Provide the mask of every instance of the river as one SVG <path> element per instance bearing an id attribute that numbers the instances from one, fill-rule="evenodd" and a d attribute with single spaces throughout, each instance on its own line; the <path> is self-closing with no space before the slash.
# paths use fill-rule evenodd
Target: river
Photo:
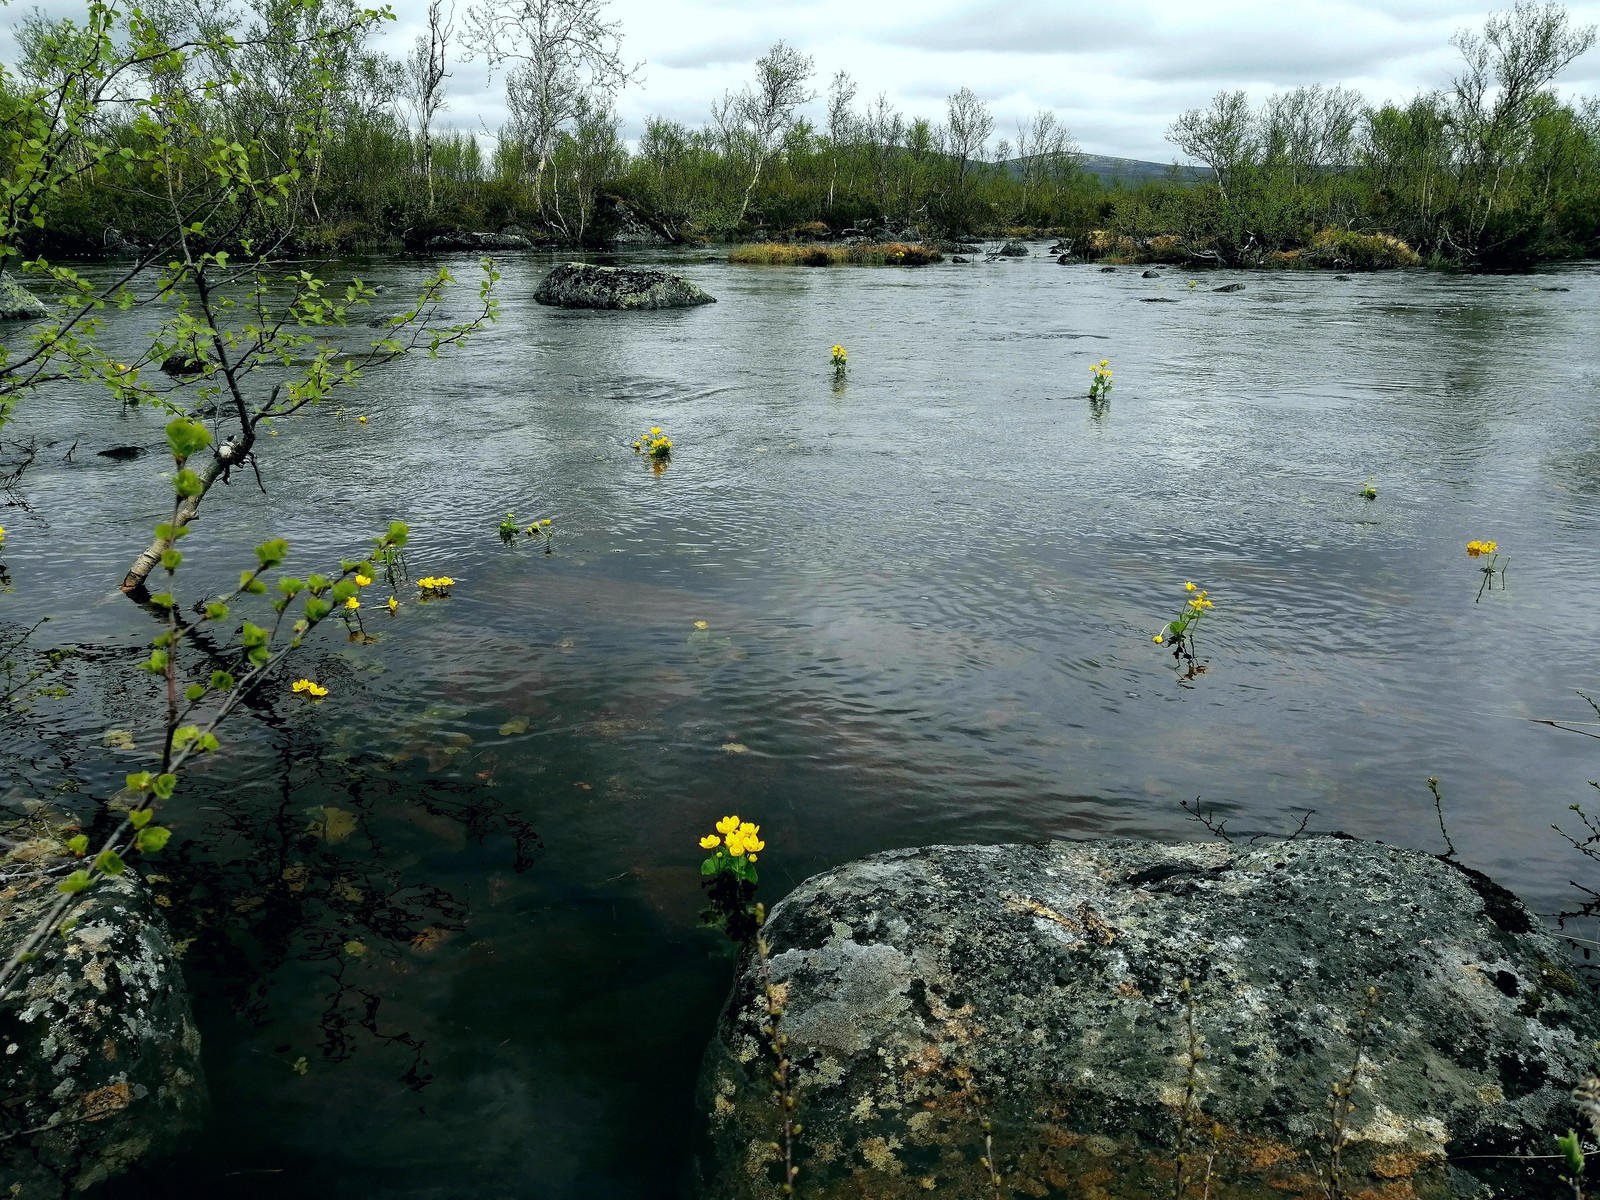
<path id="1" fill-rule="evenodd" d="M 186 951 L 214 1104 L 208 1131 L 181 1160 L 120 1184 L 117 1197 L 630 1198 L 672 1195 L 689 1167 L 697 1065 L 732 973 L 731 947 L 697 924 L 699 837 L 728 812 L 762 824 L 765 900 L 817 871 L 879 849 L 916 844 L 1100 837 L 1209 838 L 1181 800 L 1238 838 L 1308 828 L 1444 850 L 1427 777 L 1440 778 L 1444 820 L 1459 856 L 1550 913 L 1572 902 L 1586 864 L 1554 833 L 1600 772 L 1592 740 L 1536 722 L 1595 720 L 1575 691 L 1598 688 L 1593 614 L 1600 595 L 1600 270 L 1591 264 L 1514 277 L 1207 273 L 1057 266 L 1036 244 L 1029 260 L 918 269 L 736 267 L 699 253 L 637 253 L 627 261 L 670 264 L 721 301 L 700 309 L 644 313 L 558 312 L 531 300 L 549 257 L 505 260 L 502 319 L 463 351 L 391 366 L 323 410 L 284 423 L 260 453 L 265 496 L 245 473 L 211 496 L 187 550 L 185 596 L 222 584 L 266 536 L 288 537 L 297 574 L 356 550 L 394 518 L 411 522 L 410 573 L 456 578 L 452 598 L 383 613 L 381 582 L 362 611 L 375 645 L 321 637 L 294 668 L 331 691 L 316 705 L 280 686 L 226 730 L 224 756 L 188 781 L 165 810 L 176 833 L 157 870 Z M 19 488 L 32 511 L 0 507 L 13 590 L 0 595 L 0 622 L 52 617 L 39 643 L 93 645 L 130 664 L 154 628 L 114 587 L 166 504 L 159 413 L 124 413 L 90 388 L 60 388 L 25 402 L 6 436 L 47 442 Z M 144 762 L 105 734 L 126 727 L 146 747 L 158 713 L 145 682 L 100 666 L 51 712 L 88 796 Z M 1215 600 L 1198 644 L 1205 672 L 1185 679 L 1151 635 L 1180 610 L 1192 580 Z M 427 265 L 381 260 L 343 267 L 387 288 L 374 312 L 393 311 Z M 497 523 L 553 517 L 554 553 L 500 543 Z M 1467 540 L 1498 541 L 1507 585 L 1482 594 Z M 658 474 L 629 445 L 651 425 L 673 438 L 671 464 Z M 147 315 L 109 316 L 112 352 L 135 354 Z M 1108 405 L 1088 403 L 1089 365 L 1108 358 L 1116 375 Z M 96 456 L 115 444 L 154 448 L 131 463 Z M 850 352 L 842 382 L 828 363 L 835 342 Z"/>

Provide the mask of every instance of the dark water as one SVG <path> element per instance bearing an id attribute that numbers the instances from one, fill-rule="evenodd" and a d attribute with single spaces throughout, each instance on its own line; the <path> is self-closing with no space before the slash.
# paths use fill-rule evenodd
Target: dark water
<path id="1" fill-rule="evenodd" d="M 318 709 L 277 691 L 229 733 L 229 755 L 179 793 L 164 873 L 196 992 L 216 1113 L 189 1157 L 126 1188 L 136 1196 L 633 1197 L 671 1195 L 687 1165 L 695 1068 L 729 978 L 728 949 L 696 926 L 698 836 L 728 811 L 763 824 L 767 899 L 829 865 L 894 845 L 1095 836 L 1206 837 L 1178 805 L 1195 798 L 1242 834 L 1310 827 L 1442 849 L 1426 777 L 1440 776 L 1460 856 L 1552 912 L 1583 865 L 1550 829 L 1600 772 L 1591 742 L 1529 718 L 1594 719 L 1574 690 L 1598 687 L 1594 615 L 1600 595 L 1600 270 L 1517 277 L 1246 275 L 1243 294 L 1213 294 L 1230 276 L 1142 278 L 1046 261 L 908 271 L 733 268 L 692 255 L 674 261 L 722 302 L 700 310 L 651 314 L 566 313 L 532 304 L 544 259 L 506 263 L 503 321 L 461 354 L 391 370 L 327 411 L 287 423 L 262 453 L 268 496 L 237 478 L 189 540 L 195 592 L 227 576 L 256 539 L 289 536 L 300 572 L 348 551 L 396 517 L 413 524 L 412 572 L 457 578 L 452 600 L 370 616 L 376 646 L 325 640 L 298 669 L 333 689 Z M 119 464 L 91 454 L 107 445 L 160 443 L 153 413 L 110 419 L 102 396 L 65 391 L 29 402 L 10 433 L 58 441 L 24 477 L 33 515 L 1 508 L 15 590 L 0 597 L 0 621 L 54 613 L 47 640 L 136 648 L 153 630 L 112 588 L 163 506 L 160 457 Z M 1201 646 L 1210 670 L 1186 683 L 1149 636 L 1177 611 L 1191 578 L 1217 601 Z M 150 708 L 139 685 L 60 706 L 60 728 L 90 745 Z M 557 520 L 556 554 L 502 547 L 494 529 L 504 511 Z M 1466 540 L 1493 537 L 1510 557 L 1509 587 L 1478 602 Z M 677 449 L 659 477 L 627 447 L 649 425 L 665 427 Z M 1095 415 L 1085 398 L 1090 364 L 1104 357 L 1117 371 L 1110 408 Z M 394 306 L 423 267 L 363 264 Z M 137 762 L 101 749 L 75 767 L 92 784 Z M 835 341 L 850 349 L 848 384 L 835 387 L 827 357 Z M 348 837 L 327 838 L 327 805 L 355 817 Z"/>

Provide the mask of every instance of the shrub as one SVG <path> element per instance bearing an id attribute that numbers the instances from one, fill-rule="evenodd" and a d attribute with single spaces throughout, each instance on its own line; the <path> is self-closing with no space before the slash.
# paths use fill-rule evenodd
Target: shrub
<path id="1" fill-rule="evenodd" d="M 943 256 L 936 249 L 922 244 L 890 243 L 838 246 L 801 245 L 790 243 L 763 243 L 738 247 L 729 254 L 729 262 L 748 265 L 824 266 L 843 265 L 874 265 L 919 266 L 942 261 Z"/>
<path id="2" fill-rule="evenodd" d="M 1384 233 L 1365 234 L 1338 228 L 1326 228 L 1313 235 L 1305 256 L 1312 265 L 1361 270 L 1395 269 L 1420 265 L 1422 259 L 1407 243 L 1395 236 Z"/>

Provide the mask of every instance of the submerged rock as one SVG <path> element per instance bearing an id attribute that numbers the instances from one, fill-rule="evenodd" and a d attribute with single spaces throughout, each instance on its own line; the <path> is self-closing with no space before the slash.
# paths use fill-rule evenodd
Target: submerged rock
<path id="1" fill-rule="evenodd" d="M 652 309 L 686 307 L 714 303 L 714 298 L 692 283 L 668 272 L 634 268 L 607 267 L 571 262 L 555 266 L 536 291 L 534 297 L 539 304 L 570 308 L 610 309 Z"/>
<path id="2" fill-rule="evenodd" d="M 951 261 L 955 264 L 970 264 L 971 260 L 965 257 L 958 255 L 952 257 Z"/>
<path id="3" fill-rule="evenodd" d="M 1179 301 L 1175 298 L 1165 297 L 1142 297 L 1139 302 L 1150 303 L 1176 303 Z"/>
<path id="4" fill-rule="evenodd" d="M 1329 1144 L 1340 1146 L 1344 1195 L 1413 1200 L 1553 1196 L 1555 1166 L 1513 1156 L 1554 1154 L 1553 1138 L 1577 1122 L 1569 1091 L 1595 1067 L 1600 1012 L 1557 941 L 1508 893 L 1477 872 L 1416 852 L 1331 836 L 1256 846 L 1102 841 L 1005 846 L 934 847 L 878 854 L 805 881 L 770 914 L 770 977 L 782 998 L 801 1132 L 795 1159 L 809 1200 L 991 1195 L 986 1153 L 1005 1180 L 1004 1195 L 1119 1200 L 1173 1195 L 1177 1164 L 1216 1200 L 1324 1197 Z M 705 1197 L 776 1198 L 775 1111 L 758 971 L 748 954 L 704 1065 L 700 1098 L 709 1123 L 699 1164 Z M 1329 1098 L 1351 1084 L 1350 1109 L 1334 1134 Z"/>
<path id="5" fill-rule="evenodd" d="M 1160 273 L 1155 270 L 1146 270 L 1141 274 L 1141 278 L 1151 279 L 1152 278 L 1160 278 Z"/>
<path id="6" fill-rule="evenodd" d="M 28 290 L 8 276 L 0 276 L 0 321 L 17 320 L 38 320 L 48 316 L 49 308 Z"/>
<path id="7" fill-rule="evenodd" d="M 1236 282 L 1212 289 L 1214 292 L 1223 293 L 1233 293 L 1245 290 L 1245 284 Z"/>
<path id="8" fill-rule="evenodd" d="M 1100 273 L 1115 273 L 1118 269 L 1114 266 L 1103 266 L 1099 268 Z"/>
<path id="9" fill-rule="evenodd" d="M 17 995 L 0 1004 L 0 1195 L 36 1200 L 84 1191 L 143 1160 L 161 1155 L 198 1127 L 206 1106 L 199 1038 L 167 927 L 145 886 L 131 873 L 98 881 L 78 911 L 78 923 L 64 941 L 53 940 L 21 977 Z M 53 885 L 58 873 L 30 883 L 0 885 L 0 960 L 6 959 L 59 895 Z"/>

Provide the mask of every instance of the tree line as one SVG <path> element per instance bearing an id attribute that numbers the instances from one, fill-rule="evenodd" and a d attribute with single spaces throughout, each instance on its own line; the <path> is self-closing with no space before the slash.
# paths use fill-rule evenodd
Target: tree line
<path id="1" fill-rule="evenodd" d="M 1559 3 L 1524 0 L 1452 39 L 1461 63 L 1449 86 L 1377 106 L 1347 87 L 1300 87 L 1256 101 L 1232 90 L 1174 120 L 1167 134 L 1179 154 L 1210 169 L 1201 182 L 1174 176 L 1133 187 L 1109 186 L 1085 171 L 1072 132 L 1049 110 L 1002 132 L 988 104 L 966 87 L 951 94 L 939 119 L 906 115 L 841 71 L 821 84 L 811 57 L 780 41 L 756 62 L 747 85 L 712 101 L 699 126 L 652 115 L 633 147 L 623 139 L 615 102 L 639 77 L 604 0 L 482 0 L 457 13 L 445 0 L 430 0 L 425 31 L 402 61 L 373 48 L 380 17 L 351 0 L 150 0 L 103 37 L 206 46 L 172 71 L 122 81 L 175 104 L 222 143 L 260 145 L 263 173 L 292 158 L 311 176 L 302 205 L 272 215 L 261 230 L 312 253 L 416 245 L 445 230 L 519 228 L 535 237 L 575 244 L 604 244 L 628 211 L 667 238 L 686 241 L 832 232 L 869 225 L 945 238 L 1047 229 L 1083 250 L 1230 263 L 1282 261 L 1332 235 L 1390 234 L 1433 261 L 1479 267 L 1517 266 L 1547 258 L 1600 254 L 1600 100 L 1563 101 L 1553 88 L 1560 74 L 1595 43 L 1595 28 L 1575 25 Z M 88 172 L 50 199 L 39 241 L 59 251 L 143 241 L 153 182 Z M 0 119 L 12 125 L 26 96 L 47 85 L 92 34 L 82 23 L 33 14 L 17 27 L 18 58 L 0 81 Z M 505 93 L 508 118 L 492 135 L 445 127 L 453 71 L 467 58 L 485 62 Z M 96 108 L 95 137 L 140 148 L 139 126 L 110 94 Z M 336 31 L 316 56 L 288 52 L 313 30 Z"/>

